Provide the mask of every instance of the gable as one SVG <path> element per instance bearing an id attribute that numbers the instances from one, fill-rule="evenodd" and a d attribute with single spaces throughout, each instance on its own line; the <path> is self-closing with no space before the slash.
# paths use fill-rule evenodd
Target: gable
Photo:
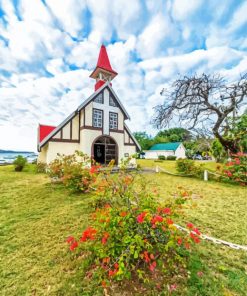
<path id="1" fill-rule="evenodd" d="M 86 107 L 86 106 L 97 98 L 99 94 L 104 92 L 102 91 L 106 88 L 108 88 L 109 91 L 111 96 L 116 104 L 118 108 L 120 108 L 124 115 L 125 120 L 126 119 L 130 119 L 130 117 L 126 110 L 122 104 L 120 100 L 112 88 L 110 82 L 107 82 L 102 86 L 95 92 L 86 100 L 78 107 L 77 111 L 79 111 Z"/>

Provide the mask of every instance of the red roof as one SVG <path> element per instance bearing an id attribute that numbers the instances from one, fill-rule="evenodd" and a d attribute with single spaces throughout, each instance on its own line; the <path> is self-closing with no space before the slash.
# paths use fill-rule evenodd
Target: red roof
<path id="1" fill-rule="evenodd" d="M 93 72 L 90 76 L 91 77 L 95 76 L 93 75 L 98 68 L 105 70 L 112 73 L 114 78 L 118 73 L 112 69 L 108 56 L 106 49 L 106 48 L 103 44 L 100 49 L 99 55 L 96 67 Z"/>
<path id="2" fill-rule="evenodd" d="M 43 125 L 39 125 L 39 142 L 40 142 L 53 131 L 56 127 L 54 126 Z"/>
<path id="3" fill-rule="evenodd" d="M 111 72 L 115 72 L 112 68 L 110 63 L 106 49 L 104 45 L 102 45 L 100 51 L 97 63 L 97 66 L 95 67 L 99 67 L 106 70 Z"/>

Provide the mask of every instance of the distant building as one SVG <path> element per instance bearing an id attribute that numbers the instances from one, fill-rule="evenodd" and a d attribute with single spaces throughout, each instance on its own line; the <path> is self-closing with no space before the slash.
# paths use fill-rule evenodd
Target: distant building
<path id="1" fill-rule="evenodd" d="M 172 142 L 168 143 L 161 143 L 153 145 L 149 150 L 144 151 L 145 153 L 145 158 L 148 159 L 158 159 L 159 156 L 166 156 L 164 157 L 171 156 L 175 156 L 178 158 L 186 158 L 185 152 L 186 150 L 184 146 L 181 142 Z"/>
<path id="2" fill-rule="evenodd" d="M 96 67 L 90 77 L 96 80 L 94 93 L 87 99 L 57 127 L 46 125 L 39 125 L 38 132 L 38 148 L 39 154 L 38 161 L 48 163 L 55 159 L 58 153 L 67 155 L 72 154 L 77 150 L 81 151 L 90 156 L 97 162 L 103 164 L 107 164 L 113 159 L 117 165 L 122 158 L 126 158 L 134 154 L 141 149 L 137 141 L 124 121 L 131 118 L 113 89 L 111 82 L 118 73 L 112 69 L 106 50 L 105 46 L 102 45 L 100 51 Z"/>

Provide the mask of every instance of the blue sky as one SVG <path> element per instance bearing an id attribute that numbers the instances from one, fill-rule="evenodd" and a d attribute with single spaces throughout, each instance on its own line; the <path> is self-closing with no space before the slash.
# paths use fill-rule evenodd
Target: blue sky
<path id="1" fill-rule="evenodd" d="M 137 0 L 86 0 L 0 0 L 0 148 L 36 150 L 37 129 L 38 123 L 57 125 L 93 92 L 94 81 L 88 77 L 96 63 L 100 45 L 105 43 L 113 68 L 120 74 L 113 80 L 113 87 L 133 119 L 128 123 L 132 131 L 145 130 L 150 133 L 156 132 L 149 123 L 153 112 L 153 107 L 164 100 L 159 94 L 161 89 L 181 75 L 196 73 L 218 73 L 226 77 L 229 82 L 234 81 L 247 70 L 247 1 L 233 0 L 216 1 L 212 0 L 149 0 L 145 1 Z"/>

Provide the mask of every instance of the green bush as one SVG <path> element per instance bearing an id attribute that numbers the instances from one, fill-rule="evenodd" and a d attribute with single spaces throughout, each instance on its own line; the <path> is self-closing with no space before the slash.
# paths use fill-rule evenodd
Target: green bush
<path id="1" fill-rule="evenodd" d="M 15 159 L 13 163 L 15 168 L 15 171 L 19 171 L 19 172 L 23 170 L 23 169 L 27 163 L 27 159 L 20 155 L 18 155 L 16 159 Z"/>
<path id="2" fill-rule="evenodd" d="M 167 160 L 174 160 L 175 161 L 177 157 L 175 156 L 169 155 L 171 156 L 167 156 Z"/>
<path id="3" fill-rule="evenodd" d="M 163 155 L 159 155 L 158 158 L 160 160 L 166 160 L 166 157 Z"/>
<path id="4" fill-rule="evenodd" d="M 194 160 L 186 159 L 178 159 L 176 162 L 176 167 L 178 172 L 181 173 L 185 175 L 199 176 L 203 173 L 203 169 L 202 166 L 196 166 L 196 165 Z"/>

